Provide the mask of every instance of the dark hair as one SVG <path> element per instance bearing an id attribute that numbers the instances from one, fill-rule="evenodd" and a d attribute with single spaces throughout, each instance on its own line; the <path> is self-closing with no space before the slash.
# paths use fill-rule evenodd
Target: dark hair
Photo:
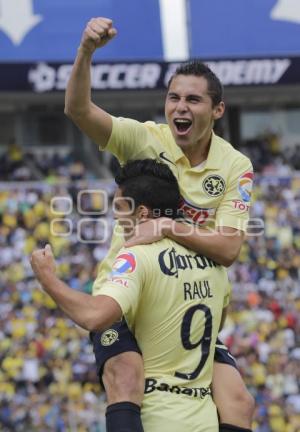
<path id="1" fill-rule="evenodd" d="M 214 106 L 218 105 L 223 99 L 223 87 L 221 82 L 211 69 L 205 64 L 198 60 L 192 60 L 182 64 L 178 66 L 175 72 L 171 77 L 168 83 L 168 90 L 174 77 L 180 75 L 192 75 L 196 76 L 203 77 L 207 80 L 208 86 L 208 93 L 212 100 Z"/>
<path id="2" fill-rule="evenodd" d="M 146 159 L 140 160 L 130 161 L 120 168 L 120 171 L 115 178 L 117 185 L 121 188 L 123 196 L 133 199 L 136 208 L 140 205 L 145 205 L 153 211 L 153 217 L 157 217 L 164 216 L 174 218 L 177 216 L 180 194 L 177 180 L 168 166 L 154 159 Z"/>

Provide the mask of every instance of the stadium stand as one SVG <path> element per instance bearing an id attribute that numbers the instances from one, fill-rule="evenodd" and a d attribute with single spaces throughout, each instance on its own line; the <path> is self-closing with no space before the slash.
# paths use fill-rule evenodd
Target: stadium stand
<path id="1" fill-rule="evenodd" d="M 42 171 L 50 173 L 53 167 L 57 168 L 42 182 L 17 182 L 18 177 L 12 176 L 13 182 L 0 182 L 0 429 L 4 431 L 74 431 L 105 432 L 105 397 L 98 384 L 95 372 L 93 353 L 86 333 L 75 326 L 58 311 L 49 297 L 40 290 L 30 268 L 29 255 L 36 248 L 50 242 L 58 259 L 58 272 L 71 287 L 89 292 L 97 271 L 97 265 L 106 253 L 113 224 L 111 210 L 106 211 L 105 218 L 90 213 L 100 213 L 105 204 L 94 193 L 78 194 L 83 190 L 102 190 L 107 192 L 110 202 L 114 188 L 113 181 L 94 181 L 83 166 L 66 157 L 59 163 L 54 155 L 47 163 L 44 157 Z M 300 432 L 300 339 L 300 285 L 300 175 L 289 162 L 282 164 L 283 158 L 277 151 L 276 159 L 269 145 L 258 141 L 257 146 L 245 145 L 243 150 L 252 156 L 256 170 L 260 172 L 256 177 L 252 218 L 262 218 L 265 226 L 263 236 L 251 232 L 236 264 L 231 267 L 230 274 L 234 289 L 230 312 L 222 337 L 237 358 L 238 365 L 257 405 L 253 428 L 255 432 Z M 108 221 L 108 236 L 103 239 L 103 231 L 97 225 L 99 219 Z M 21 151 L 16 148 L 9 157 L 18 163 L 22 160 Z M 13 162 L 3 179 L 15 173 L 16 167 Z M 41 169 L 38 159 L 30 158 L 36 165 L 37 173 Z M 297 158 L 292 154 L 291 159 L 297 169 Z M 79 208 L 77 199 L 79 194 L 82 200 Z"/>

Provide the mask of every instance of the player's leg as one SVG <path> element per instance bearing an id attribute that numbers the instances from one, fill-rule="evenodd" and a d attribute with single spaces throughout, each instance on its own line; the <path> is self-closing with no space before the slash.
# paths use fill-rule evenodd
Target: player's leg
<path id="1" fill-rule="evenodd" d="M 213 398 L 218 410 L 220 427 L 220 432 L 228 432 L 251 431 L 252 420 L 255 407 L 254 399 L 247 389 L 238 370 L 234 359 L 229 352 L 226 346 L 218 340 L 216 346 L 212 386 Z"/>
<path id="2" fill-rule="evenodd" d="M 103 332 L 94 332 L 91 334 L 98 372 L 101 383 L 106 391 L 108 404 L 106 415 L 106 426 L 107 432 L 143 432 L 140 413 L 140 409 L 143 398 L 144 390 L 144 369 L 142 357 L 136 341 L 134 337 L 127 327 L 125 320 L 116 324 L 109 329 Z"/>

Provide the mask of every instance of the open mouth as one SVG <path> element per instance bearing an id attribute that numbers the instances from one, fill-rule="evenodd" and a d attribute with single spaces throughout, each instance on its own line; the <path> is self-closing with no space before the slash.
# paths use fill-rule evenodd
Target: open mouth
<path id="1" fill-rule="evenodd" d="M 192 124 L 192 121 L 188 119 L 178 119 L 178 118 L 174 120 L 174 123 L 177 133 L 182 134 L 184 134 L 188 132 Z"/>

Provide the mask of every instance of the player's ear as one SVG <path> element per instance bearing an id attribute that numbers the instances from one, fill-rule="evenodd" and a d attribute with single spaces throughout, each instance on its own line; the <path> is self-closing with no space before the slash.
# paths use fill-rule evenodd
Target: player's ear
<path id="1" fill-rule="evenodd" d="M 148 219 L 150 216 L 150 212 L 149 208 L 143 205 L 139 205 L 137 209 L 137 214 L 139 219 Z"/>
<path id="2" fill-rule="evenodd" d="M 214 120 L 220 119 L 224 114 L 225 110 L 225 105 L 223 101 L 220 102 L 220 103 L 216 105 L 213 109 L 213 114 Z"/>

